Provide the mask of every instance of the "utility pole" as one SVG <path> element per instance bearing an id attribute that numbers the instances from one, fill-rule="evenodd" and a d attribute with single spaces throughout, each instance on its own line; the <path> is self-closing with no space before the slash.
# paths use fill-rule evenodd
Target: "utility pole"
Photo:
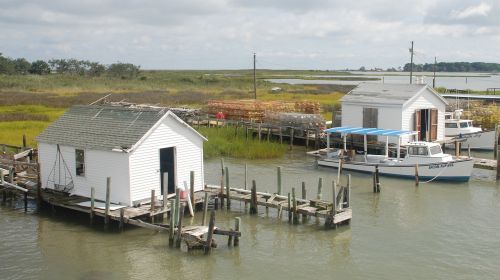
<path id="1" fill-rule="evenodd" d="M 254 99 L 257 99 L 257 95 L 256 82 L 256 55 L 254 52 L 253 57 L 253 75 L 254 91 Z"/>
<path id="2" fill-rule="evenodd" d="M 435 56 L 434 66 L 434 70 L 433 68 L 434 72 L 433 84 L 433 88 L 435 88 L 436 74 L 437 60 Z"/>
<path id="3" fill-rule="evenodd" d="M 410 84 L 412 84 L 413 67 L 413 61 L 414 47 L 414 43 L 415 42 L 411 41 L 411 47 L 410 51 L 411 55 L 410 70 Z"/>

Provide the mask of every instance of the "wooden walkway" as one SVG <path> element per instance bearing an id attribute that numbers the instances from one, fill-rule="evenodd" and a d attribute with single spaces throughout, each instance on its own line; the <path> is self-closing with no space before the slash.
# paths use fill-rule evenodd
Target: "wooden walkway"
<path id="1" fill-rule="evenodd" d="M 263 206 L 267 208 L 274 208 L 278 210 L 278 217 L 281 219 L 284 211 L 288 211 L 288 218 L 290 222 L 297 223 L 300 216 L 305 217 L 305 216 L 323 218 L 325 221 L 325 227 L 333 227 L 345 223 L 349 223 L 352 218 L 352 210 L 350 206 L 350 182 L 347 187 L 341 186 L 337 191 L 336 182 L 332 183 L 334 196 L 331 201 L 319 199 L 314 199 L 308 200 L 304 198 L 297 198 L 293 189 L 292 193 L 287 196 L 276 194 L 256 192 L 255 181 L 253 181 L 252 191 L 238 188 L 226 188 L 224 189 L 219 186 L 213 185 L 207 185 L 205 188 L 206 191 L 227 200 L 227 207 L 230 208 L 230 201 L 233 200 L 244 202 L 250 205 L 250 214 L 257 214 L 257 206 Z"/>

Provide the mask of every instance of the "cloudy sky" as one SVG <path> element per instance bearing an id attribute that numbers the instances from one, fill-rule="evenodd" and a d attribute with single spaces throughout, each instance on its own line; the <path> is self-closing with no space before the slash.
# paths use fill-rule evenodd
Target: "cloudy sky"
<path id="1" fill-rule="evenodd" d="M 416 63 L 432 62 L 436 55 L 439 61 L 475 61 L 500 62 L 500 0 L 265 0 L 86 0 L 82 1 L 60 0 L 31 1 L 25 0 L 0 0 L 0 52 L 9 57 L 24 57 L 28 59 L 72 58 L 93 60 L 108 64 L 118 61 L 138 64 L 144 69 L 235 69 L 252 67 L 252 53 L 257 53 L 258 68 L 325 69 L 337 69 L 367 67 L 398 67 L 408 62 L 410 41 L 415 41 Z"/>

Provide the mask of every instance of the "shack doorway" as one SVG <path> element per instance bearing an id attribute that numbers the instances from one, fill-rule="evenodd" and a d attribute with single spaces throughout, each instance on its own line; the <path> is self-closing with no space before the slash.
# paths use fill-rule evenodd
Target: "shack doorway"
<path id="1" fill-rule="evenodd" d="M 415 111 L 415 129 L 418 133 L 418 141 L 435 141 L 437 138 L 438 114 L 437 109 L 420 109 Z"/>
<path id="2" fill-rule="evenodd" d="M 168 148 L 164 148 L 160 149 L 160 174 L 161 190 L 163 194 L 164 180 L 163 175 L 166 171 L 168 174 L 168 187 L 167 194 L 175 193 L 175 175 L 176 177 L 175 170 L 175 147 Z"/>

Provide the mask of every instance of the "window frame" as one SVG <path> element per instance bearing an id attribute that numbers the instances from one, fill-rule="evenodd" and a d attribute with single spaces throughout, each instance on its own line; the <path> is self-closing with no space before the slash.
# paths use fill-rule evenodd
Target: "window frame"
<path id="1" fill-rule="evenodd" d="M 75 172 L 76 176 L 81 177 L 85 177 L 86 175 L 86 168 L 85 155 L 85 151 L 86 150 L 82 149 L 75 148 Z M 83 157 L 83 161 L 82 159 L 79 159 L 79 157 Z M 79 152 L 81 152 L 81 155 L 79 155 Z"/>

